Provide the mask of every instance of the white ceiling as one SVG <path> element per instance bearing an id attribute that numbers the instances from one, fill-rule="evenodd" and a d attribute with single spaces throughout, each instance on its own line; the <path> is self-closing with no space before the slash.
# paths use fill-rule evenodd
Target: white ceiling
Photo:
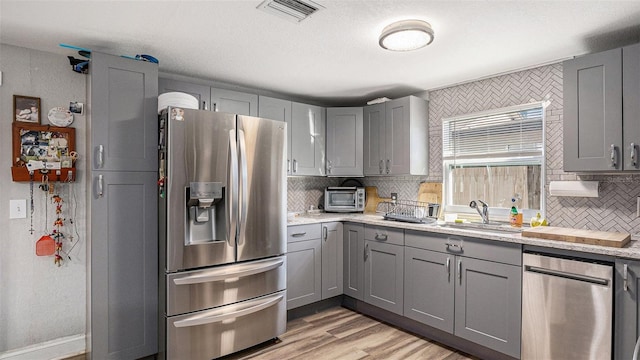
<path id="1" fill-rule="evenodd" d="M 72 56 L 74 51 L 58 47 L 60 42 L 114 54 L 151 54 L 160 60 L 160 71 L 192 76 L 303 97 L 329 105 L 351 104 L 359 105 L 371 99 L 383 96 L 393 98 L 498 74 L 558 61 L 573 56 L 640 41 L 640 1 L 490 1 L 314 0 L 325 8 L 300 23 L 293 23 L 256 9 L 262 0 L 209 1 L 50 1 L 0 0 L 0 42 Z M 383 27 L 396 20 L 414 18 L 430 22 L 435 32 L 435 41 L 426 48 L 406 53 L 391 52 L 378 47 L 378 36 Z"/>

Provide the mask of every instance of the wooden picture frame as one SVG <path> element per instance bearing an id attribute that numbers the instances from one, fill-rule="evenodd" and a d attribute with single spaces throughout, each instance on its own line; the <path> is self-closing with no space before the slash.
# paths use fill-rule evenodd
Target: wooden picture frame
<path id="1" fill-rule="evenodd" d="M 32 97 L 20 95 L 13 95 L 13 116 L 14 122 L 22 122 L 40 125 L 41 121 L 41 103 L 40 98 L 36 97 Z"/>

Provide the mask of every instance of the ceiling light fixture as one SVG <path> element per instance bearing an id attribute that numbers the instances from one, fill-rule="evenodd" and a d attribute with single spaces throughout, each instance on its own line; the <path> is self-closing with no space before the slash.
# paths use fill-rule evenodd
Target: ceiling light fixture
<path id="1" fill-rule="evenodd" d="M 429 23 L 421 20 L 403 20 L 390 24 L 384 28 L 379 38 L 379 45 L 385 49 L 395 51 L 409 51 L 418 49 L 430 44 L 434 38 L 434 32 Z"/>

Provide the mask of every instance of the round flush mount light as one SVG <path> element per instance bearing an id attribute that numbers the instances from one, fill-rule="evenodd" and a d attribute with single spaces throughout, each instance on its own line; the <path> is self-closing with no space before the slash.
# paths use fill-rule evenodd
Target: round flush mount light
<path id="1" fill-rule="evenodd" d="M 379 45 L 385 49 L 395 51 L 409 51 L 418 49 L 430 44 L 434 38 L 434 32 L 429 23 L 421 20 L 403 20 L 390 24 L 384 28 L 379 38 Z"/>

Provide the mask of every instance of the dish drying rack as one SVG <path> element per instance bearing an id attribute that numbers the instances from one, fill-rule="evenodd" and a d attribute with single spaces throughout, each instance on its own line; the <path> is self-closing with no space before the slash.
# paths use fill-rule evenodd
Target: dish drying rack
<path id="1" fill-rule="evenodd" d="M 417 223 L 435 223 L 439 213 L 440 204 L 408 200 L 396 200 L 394 201 L 388 201 L 380 203 L 385 214 L 384 219 L 404 222 Z"/>

